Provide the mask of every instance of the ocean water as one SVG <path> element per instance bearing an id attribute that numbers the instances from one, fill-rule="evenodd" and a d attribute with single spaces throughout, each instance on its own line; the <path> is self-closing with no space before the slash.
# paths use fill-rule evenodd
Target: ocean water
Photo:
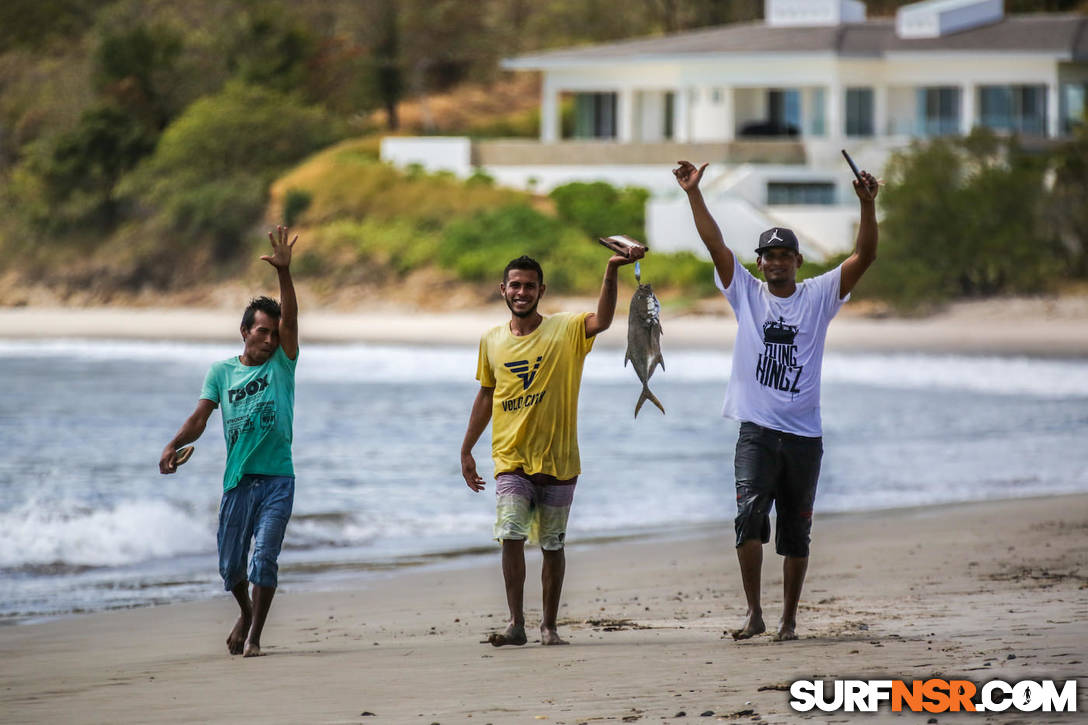
<path id="1" fill-rule="evenodd" d="M 218 413 L 214 414 L 192 460 L 171 477 L 157 473 L 160 451 L 195 405 L 208 364 L 239 352 L 234 345 L 56 340 L 0 343 L 0 526 L 0 622 L 222 595 L 216 571 L 215 532 L 225 447 Z M 400 567 L 492 552 L 493 487 L 474 495 L 460 477 L 458 452 L 475 390 L 475 349 L 378 345 L 304 346 L 297 373 L 295 432 L 296 499 L 281 561 L 281 587 L 295 590 L 351 585 Z M 823 401 L 825 451 L 816 514 L 1088 491 L 1088 360 L 921 355 L 830 354 L 825 359 Z M 650 407 L 632 419 L 640 385 L 618 349 L 599 348 L 587 360 L 580 402 L 580 434 L 583 468 L 568 532 L 572 541 L 718 525 L 729 543 L 735 506 L 731 471 L 737 424 L 719 417 L 731 360 L 728 352 L 665 350 L 667 370 L 656 373 L 651 384 L 669 415 Z M 482 475 L 492 479 L 487 435 L 474 449 Z"/>

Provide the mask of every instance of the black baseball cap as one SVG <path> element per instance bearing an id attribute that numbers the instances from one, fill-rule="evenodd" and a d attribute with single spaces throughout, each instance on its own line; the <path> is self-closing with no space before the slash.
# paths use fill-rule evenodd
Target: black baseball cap
<path id="1" fill-rule="evenodd" d="M 795 252 L 799 252 L 799 245 L 798 240 L 794 232 L 788 228 L 774 227 L 763 232 L 759 238 L 759 245 L 755 250 L 757 254 L 761 254 L 767 250 L 773 248 L 784 248 L 789 249 Z"/>

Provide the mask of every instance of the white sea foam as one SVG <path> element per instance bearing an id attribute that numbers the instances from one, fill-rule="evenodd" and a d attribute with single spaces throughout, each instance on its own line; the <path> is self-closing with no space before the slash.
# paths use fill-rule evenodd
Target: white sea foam
<path id="1" fill-rule="evenodd" d="M 210 530 L 208 522 L 164 501 L 149 500 L 117 503 L 114 507 L 94 509 L 69 501 L 50 501 L 35 499 L 0 514 L 0 531 L 4 531 L 4 545 L 0 549 L 0 568 L 47 566 L 61 564 L 71 566 L 115 566 L 135 563 L 157 558 L 214 550 L 214 530 Z"/>
<path id="2" fill-rule="evenodd" d="M 882 388 L 958 390 L 1003 395 L 1029 395 L 1054 398 L 1088 397 L 1088 361 L 1013 357 L 917 354 L 836 354 L 826 354 L 823 375 L 826 383 L 850 383 Z M 375 345 L 306 345 L 297 375 L 298 382 L 406 384 L 473 383 L 477 352 L 472 347 Z M 67 358 L 88 361 L 170 362 L 203 371 L 211 361 L 237 354 L 237 346 L 221 344 L 125 341 L 48 340 L 44 341 L 0 341 L 0 359 Z M 726 382 L 731 371 L 730 351 L 665 350 L 666 369 L 655 373 L 664 382 Z M 584 376 L 587 381 L 605 383 L 634 381 L 634 371 L 624 367 L 622 349 L 599 348 L 586 359 Z"/>

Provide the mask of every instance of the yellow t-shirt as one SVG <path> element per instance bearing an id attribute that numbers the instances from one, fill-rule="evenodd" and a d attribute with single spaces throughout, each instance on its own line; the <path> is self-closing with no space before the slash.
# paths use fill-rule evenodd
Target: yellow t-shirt
<path id="1" fill-rule="evenodd" d="M 577 406 L 584 360 L 595 340 L 585 336 L 585 319 L 589 313 L 561 313 L 545 318 L 531 334 L 519 337 L 512 334 L 507 323 L 494 328 L 481 337 L 477 374 L 481 386 L 494 388 L 492 416 L 492 452 L 496 474 L 521 469 L 527 474 L 544 473 L 563 480 L 572 478 L 580 473 L 580 461 L 577 442 Z"/>

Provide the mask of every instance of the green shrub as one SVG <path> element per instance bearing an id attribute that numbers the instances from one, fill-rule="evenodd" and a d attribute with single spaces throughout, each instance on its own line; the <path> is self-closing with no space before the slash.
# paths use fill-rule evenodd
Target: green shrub
<path id="1" fill-rule="evenodd" d="M 910 150 L 893 155 L 884 173 L 889 182 L 878 198 L 883 208 L 879 260 L 858 286 L 861 293 L 875 295 L 904 310 L 918 309 L 953 299 L 1015 293 L 1031 293 L 1044 290 L 1053 277 L 1052 261 L 1059 250 L 1043 219 L 1046 197 L 1044 157 L 1025 153 L 1014 140 L 999 140 L 992 132 L 977 130 L 965 139 L 941 139 L 913 145 Z"/>
<path id="2" fill-rule="evenodd" d="M 231 258 L 244 247 L 242 239 L 260 216 L 265 206 L 265 187 L 258 179 L 239 175 L 219 180 L 206 182 L 171 194 L 165 201 L 165 210 L 171 227 L 185 237 L 193 239 L 203 238 L 211 240 L 215 258 L 221 260 Z"/>
<path id="3" fill-rule="evenodd" d="M 560 218 L 580 228 L 592 237 L 626 234 L 639 239 L 645 239 L 645 206 L 650 194 L 647 190 L 635 187 L 617 188 L 603 182 L 575 182 L 556 187 L 549 195 L 556 205 L 557 212 Z"/>
<path id="4" fill-rule="evenodd" d="M 643 280 L 652 283 L 657 290 L 675 290 L 687 297 L 701 297 L 713 294 L 716 290 L 713 279 L 714 270 L 712 262 L 700 258 L 692 252 L 663 253 L 653 252 L 644 259 L 642 266 Z"/>
<path id="5" fill-rule="evenodd" d="M 239 248 L 240 235 L 257 221 L 263 208 L 267 187 L 276 173 L 337 138 L 337 125 L 320 109 L 301 106 L 293 98 L 274 91 L 231 84 L 220 94 L 195 101 L 163 134 L 154 155 L 124 181 L 124 190 L 155 210 L 164 211 L 173 229 L 191 238 L 213 237 L 218 258 Z"/>
<path id="6" fill-rule="evenodd" d="M 286 193 L 284 200 L 284 224 L 289 227 L 294 226 L 300 215 L 308 209 L 312 202 L 313 196 L 310 192 L 299 189 L 289 189 Z"/>
<path id="7" fill-rule="evenodd" d="M 366 265 L 402 276 L 413 270 L 433 263 L 439 248 L 439 237 L 435 234 L 422 231 L 407 220 L 388 222 L 373 220 L 358 221 L 345 219 L 324 226 L 314 233 L 314 243 L 326 249 L 336 250 L 345 258 L 351 259 L 353 264 Z"/>
<path id="8" fill-rule="evenodd" d="M 584 234 L 524 204 L 512 204 L 492 210 L 483 211 L 467 218 L 454 220 L 443 231 L 437 259 L 442 266 L 455 272 L 462 280 L 473 281 L 498 280 L 507 262 L 524 254 L 535 258 L 544 268 L 546 284 L 556 292 L 583 291 L 594 286 L 603 272 L 604 254 Z"/>
<path id="9" fill-rule="evenodd" d="M 76 127 L 47 143 L 45 152 L 32 157 L 30 173 L 39 177 L 46 214 L 37 220 L 40 226 L 50 231 L 63 231 L 75 225 L 89 223 L 104 229 L 110 229 L 117 221 L 118 201 L 116 193 L 123 174 L 134 166 L 155 148 L 155 136 L 143 125 L 122 110 L 110 105 L 99 105 L 82 113 Z"/>

